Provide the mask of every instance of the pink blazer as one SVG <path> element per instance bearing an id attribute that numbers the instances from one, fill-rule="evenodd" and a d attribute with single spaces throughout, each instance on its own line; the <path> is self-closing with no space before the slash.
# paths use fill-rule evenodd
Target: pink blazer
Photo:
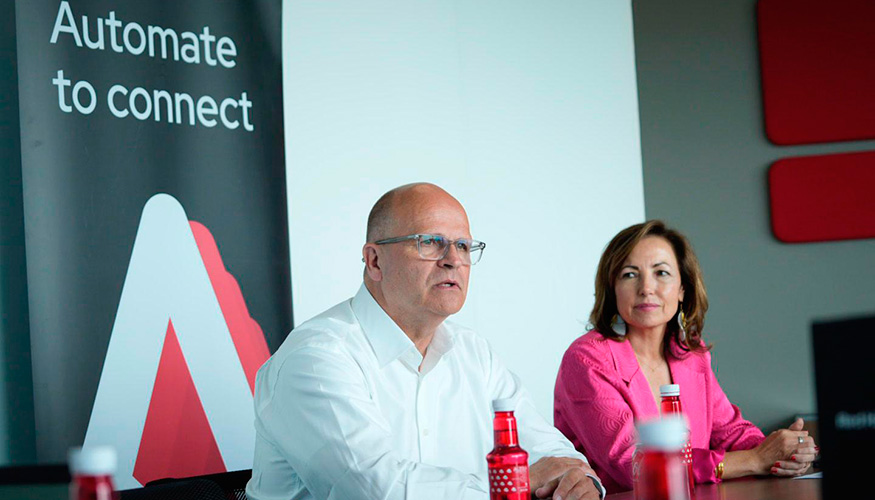
<path id="1" fill-rule="evenodd" d="M 607 339 L 595 331 L 590 331 L 572 343 L 563 358 L 559 371 L 554 393 L 554 423 L 589 460 L 609 493 L 632 490 L 631 465 L 636 443 L 634 420 L 659 416 L 659 409 L 644 375 L 641 371 L 631 345 L 626 341 L 619 342 Z M 683 410 L 690 423 L 695 482 L 716 482 L 715 468 L 727 451 L 752 449 L 764 441 L 764 435 L 756 426 L 742 418 L 740 410 L 730 402 L 720 387 L 712 370 L 710 354 L 688 353 L 675 349 L 683 358 L 668 360 L 673 382 L 680 385 L 680 397 Z"/>

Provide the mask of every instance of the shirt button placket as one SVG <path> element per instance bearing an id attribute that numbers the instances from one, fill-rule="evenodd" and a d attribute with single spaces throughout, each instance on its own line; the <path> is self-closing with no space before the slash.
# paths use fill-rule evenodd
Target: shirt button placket
<path id="1" fill-rule="evenodd" d="M 426 409 L 423 403 L 424 395 L 423 376 L 418 374 L 417 379 L 416 402 L 416 415 L 417 431 L 418 433 L 417 438 L 419 457 L 419 461 L 424 461 L 424 453 L 425 437 L 427 434 L 427 426 Z"/>
<path id="2" fill-rule="evenodd" d="M 431 406 L 431 399 L 429 390 L 428 375 L 420 376 L 418 396 L 419 394 L 419 416 L 421 444 L 421 454 L 423 461 L 429 462 L 434 459 L 434 445 L 435 429 L 433 428 L 434 410 Z"/>

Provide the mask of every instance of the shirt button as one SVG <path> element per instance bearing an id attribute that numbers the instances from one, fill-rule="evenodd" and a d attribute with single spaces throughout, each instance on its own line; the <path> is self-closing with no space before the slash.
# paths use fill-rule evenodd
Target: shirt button
<path id="1" fill-rule="evenodd" d="M 422 433 L 424 437 L 429 435 L 429 431 L 428 429 L 424 429 Z"/>

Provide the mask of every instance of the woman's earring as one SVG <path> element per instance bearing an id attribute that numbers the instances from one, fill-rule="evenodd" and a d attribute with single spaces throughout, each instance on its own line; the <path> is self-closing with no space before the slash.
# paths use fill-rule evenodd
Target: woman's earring
<path id="1" fill-rule="evenodd" d="M 686 331 L 685 326 L 686 322 L 684 313 L 681 305 L 679 308 L 679 312 L 677 316 L 677 320 L 679 328 L 679 340 L 682 342 L 686 342 Z"/>
<path id="2" fill-rule="evenodd" d="M 620 316 L 615 314 L 611 321 L 611 327 L 614 333 L 620 336 L 626 336 L 626 324 Z"/>

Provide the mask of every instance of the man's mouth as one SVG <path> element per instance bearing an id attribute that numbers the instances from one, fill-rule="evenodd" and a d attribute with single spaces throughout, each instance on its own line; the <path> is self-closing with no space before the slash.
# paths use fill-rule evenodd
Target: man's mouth
<path id="1" fill-rule="evenodd" d="M 436 285 L 438 288 L 447 289 L 455 288 L 459 288 L 459 287 L 458 283 L 452 280 L 446 280 L 441 282 Z"/>

